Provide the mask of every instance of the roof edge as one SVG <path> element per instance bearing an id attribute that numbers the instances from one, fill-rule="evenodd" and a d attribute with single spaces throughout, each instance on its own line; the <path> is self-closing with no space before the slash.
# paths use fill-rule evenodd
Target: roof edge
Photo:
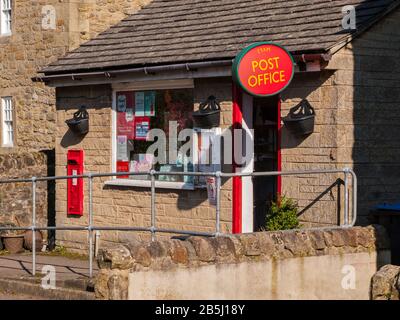
<path id="1" fill-rule="evenodd" d="M 400 7 L 400 1 L 397 1 L 388 6 L 385 11 L 384 11 L 378 15 L 373 19 L 371 19 L 370 23 L 369 23 L 361 28 L 357 29 L 354 33 L 345 36 L 340 40 L 336 43 L 327 48 L 331 53 L 333 55 L 339 51 L 349 43 L 351 42 L 360 36 L 375 25 L 375 24 L 379 22 L 388 15 Z"/>

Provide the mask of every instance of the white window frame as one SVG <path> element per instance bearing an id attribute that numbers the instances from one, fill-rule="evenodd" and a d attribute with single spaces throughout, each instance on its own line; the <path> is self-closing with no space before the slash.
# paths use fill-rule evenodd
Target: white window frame
<path id="1" fill-rule="evenodd" d="M 113 172 L 116 172 L 116 156 L 117 148 L 116 144 L 117 136 L 117 129 L 116 127 L 117 123 L 116 96 L 117 92 L 124 91 L 137 91 L 156 90 L 179 89 L 194 89 L 194 83 L 193 79 L 183 79 L 181 80 L 173 80 L 151 81 L 137 82 L 133 83 L 115 84 L 113 85 L 112 98 L 113 96 L 112 105 L 112 132 L 111 136 L 112 142 L 112 146 L 111 167 Z M 105 182 L 105 185 L 118 186 L 123 186 L 142 187 L 149 188 L 152 183 L 148 180 L 120 179 L 113 177 L 113 179 Z M 187 190 L 194 190 L 196 186 L 192 183 L 160 181 L 156 181 L 156 188 Z M 193 148 L 194 152 L 196 152 L 198 148 Z M 194 153 L 195 160 L 197 156 Z M 195 145 L 197 144 L 194 140 Z"/>
<path id="2" fill-rule="evenodd" d="M 0 35 L 3 36 L 8 36 L 12 34 L 12 0 L 0 0 Z"/>
<path id="3" fill-rule="evenodd" d="M 15 138 L 14 133 L 14 117 L 13 102 L 12 97 L 8 96 L 9 97 L 1 97 L 1 119 L 2 141 L 2 147 L 13 147 Z"/>

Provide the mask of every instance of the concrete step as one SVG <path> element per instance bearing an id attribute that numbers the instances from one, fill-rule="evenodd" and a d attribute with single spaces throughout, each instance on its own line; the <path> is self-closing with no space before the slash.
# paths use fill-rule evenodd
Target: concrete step
<path id="1" fill-rule="evenodd" d="M 34 278 L 24 278 L 14 279 L 0 278 L 0 292 L 13 294 L 17 296 L 20 295 L 36 297 L 51 300 L 95 300 L 94 292 L 89 292 L 92 290 L 92 286 L 89 280 L 81 279 L 75 279 L 63 280 L 57 283 L 56 284 L 56 289 L 44 289 L 40 283 L 40 279 Z"/>

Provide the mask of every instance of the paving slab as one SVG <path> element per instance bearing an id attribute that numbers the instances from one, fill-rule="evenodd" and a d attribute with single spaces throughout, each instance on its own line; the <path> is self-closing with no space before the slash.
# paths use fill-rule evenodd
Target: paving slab
<path id="1" fill-rule="evenodd" d="M 56 276 L 57 280 L 64 280 L 89 277 L 89 264 L 87 260 L 73 259 L 61 256 L 52 256 L 40 254 L 36 256 L 36 271 L 39 276 L 42 272 L 42 268 L 47 265 L 54 266 L 56 270 Z M 0 278 L 10 278 L 27 277 L 32 276 L 32 255 L 28 253 L 23 253 L 21 254 L 9 254 L 0 256 Z M 96 261 L 94 259 L 93 266 L 94 275 L 97 273 L 98 269 Z"/>

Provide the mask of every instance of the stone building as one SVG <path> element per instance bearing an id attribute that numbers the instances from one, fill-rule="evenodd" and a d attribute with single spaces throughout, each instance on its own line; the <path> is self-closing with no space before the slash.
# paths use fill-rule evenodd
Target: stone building
<path id="1" fill-rule="evenodd" d="M 0 152 L 0 178 L 9 178 L 54 175 L 54 154 L 56 131 L 57 133 L 55 106 L 56 102 L 55 90 L 39 82 L 32 82 L 31 78 L 36 75 L 37 70 L 88 40 L 129 14 L 136 12 L 147 0 L 117 0 L 113 1 L 97 0 L 69 0 L 65 1 L 51 0 L 42 1 L 30 0 L 2 0 L 0 7 L 0 84 L 1 109 Z M 30 225 L 31 199 L 31 186 L 27 184 L 0 185 L 0 223 L 22 226 Z M 46 225 L 47 216 L 54 217 L 54 185 L 38 183 L 37 211 L 40 225 Z"/>
<path id="2" fill-rule="evenodd" d="M 141 160 L 143 146 L 126 132 L 128 108 L 146 125 L 159 128 L 160 118 L 179 121 L 188 117 L 210 96 L 215 96 L 221 103 L 221 129 L 239 126 L 255 129 L 253 138 L 254 162 L 239 170 L 253 171 L 331 169 L 353 168 L 358 176 L 358 224 L 366 224 L 368 212 L 374 204 L 399 199 L 400 161 L 397 108 L 400 90 L 399 37 L 400 18 L 399 1 L 345 1 L 356 9 L 356 29 L 344 29 L 343 1 L 305 1 L 276 2 L 264 1 L 167 1 L 156 0 L 135 14 L 131 15 L 79 48 L 41 70 L 40 80 L 56 88 L 56 175 L 66 175 L 67 150 L 83 150 L 85 172 L 99 172 L 132 171 Z M 261 179 L 239 178 L 223 180 L 221 204 L 222 232 L 249 232 L 262 227 L 267 201 L 273 199 L 279 192 L 297 200 L 301 208 L 301 218 L 305 226 L 334 226 L 343 220 L 343 199 L 342 176 L 334 174 Z M 256 99 L 242 92 L 232 80 L 232 60 L 246 46 L 259 41 L 272 41 L 288 48 L 296 62 L 296 72 L 291 84 L 279 97 Z M 95 179 L 93 193 L 94 225 L 149 227 L 150 221 L 150 182 L 127 176 Z M 204 184 L 182 180 L 168 181 L 164 177 L 156 182 L 157 227 L 213 232 L 215 225 L 215 208 L 209 204 Z M 280 120 L 292 107 L 306 98 L 316 111 L 314 132 L 306 137 L 294 136 Z M 67 183 L 61 180 L 57 185 L 57 225 L 88 225 L 87 183 L 85 184 L 83 216 L 70 217 L 67 211 Z M 65 123 L 81 105 L 85 105 L 89 114 L 89 133 L 81 137 L 70 131 Z M 84 249 L 87 242 L 87 232 L 58 232 L 58 239 L 71 248 Z M 114 230 L 101 233 L 102 244 L 118 241 L 122 235 Z M 154 99 L 155 113 L 145 117 L 136 111 L 145 112 L 143 99 Z M 269 151 L 265 151 L 256 144 L 268 138 Z M 172 167 L 162 167 L 167 172 Z"/>

